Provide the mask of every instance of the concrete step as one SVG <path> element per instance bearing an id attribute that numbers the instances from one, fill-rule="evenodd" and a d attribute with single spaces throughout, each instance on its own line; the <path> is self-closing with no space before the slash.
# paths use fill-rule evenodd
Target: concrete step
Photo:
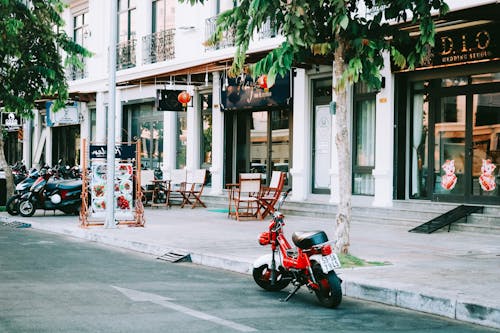
<path id="1" fill-rule="evenodd" d="M 381 224 L 382 225 L 394 225 L 404 227 L 411 229 L 432 219 L 458 206 L 456 203 L 448 203 L 425 201 L 405 201 L 395 200 L 393 207 L 377 207 L 357 205 L 352 207 L 352 217 L 353 221 Z M 475 213 L 470 215 L 467 220 L 456 222 L 452 224 L 451 230 L 479 233 L 491 232 L 500 235 L 500 207 L 494 206 L 484 206 L 483 213 Z M 337 212 L 337 205 L 326 202 L 314 202 L 310 201 L 302 202 L 287 201 L 281 210 L 286 215 L 331 219 L 335 219 Z M 204 196 L 204 200 L 209 207 L 219 209 L 228 209 L 227 196 Z M 441 229 L 447 231 L 447 228 Z"/>

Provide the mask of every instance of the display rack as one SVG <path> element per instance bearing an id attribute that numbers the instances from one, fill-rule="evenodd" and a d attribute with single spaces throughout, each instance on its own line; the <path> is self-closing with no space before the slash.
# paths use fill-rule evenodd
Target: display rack
<path id="1" fill-rule="evenodd" d="M 115 158 L 114 201 L 116 225 L 125 225 L 133 227 L 144 227 L 145 223 L 143 201 L 143 195 L 141 187 L 141 148 L 140 141 L 119 143 L 115 148 Z M 106 145 L 86 145 L 86 140 L 82 138 L 82 151 L 84 157 L 82 163 L 82 205 L 80 211 L 80 226 L 84 228 L 95 226 L 104 225 L 106 213 L 106 169 L 109 164 L 106 159 Z"/>

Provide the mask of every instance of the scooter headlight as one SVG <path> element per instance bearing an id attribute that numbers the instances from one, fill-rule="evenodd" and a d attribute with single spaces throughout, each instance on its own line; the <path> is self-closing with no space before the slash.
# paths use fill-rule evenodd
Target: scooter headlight
<path id="1" fill-rule="evenodd" d="M 55 194 L 51 196 L 50 199 L 53 204 L 59 204 L 61 201 L 61 196 L 59 194 Z"/>

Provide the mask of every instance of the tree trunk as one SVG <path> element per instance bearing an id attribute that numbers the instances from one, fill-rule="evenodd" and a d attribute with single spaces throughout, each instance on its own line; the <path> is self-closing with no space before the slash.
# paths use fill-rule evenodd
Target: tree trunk
<path id="1" fill-rule="evenodd" d="M 6 199 L 13 195 L 14 191 L 14 182 L 12 170 L 8 164 L 5 155 L 4 150 L 3 129 L 1 125 L 0 128 L 0 169 L 3 169 L 5 173 L 6 181 L 6 189 L 7 197 Z"/>
<path id="2" fill-rule="evenodd" d="M 334 190 L 339 191 L 339 198 L 338 209 L 336 218 L 335 251 L 338 253 L 348 253 L 350 244 L 350 240 L 349 235 L 350 231 L 351 211 L 352 187 L 351 151 L 350 140 L 350 133 L 348 124 L 347 87 L 338 86 L 339 79 L 342 75 L 346 68 L 344 57 L 345 42 L 338 38 L 339 44 L 334 55 L 334 64 L 333 73 L 335 81 L 333 89 L 336 96 L 336 134 L 335 138 L 338 154 L 339 188 Z"/>

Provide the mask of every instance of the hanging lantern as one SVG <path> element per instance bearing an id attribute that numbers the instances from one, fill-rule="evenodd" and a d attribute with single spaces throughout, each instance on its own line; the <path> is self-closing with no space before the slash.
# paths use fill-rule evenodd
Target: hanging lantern
<path id="1" fill-rule="evenodd" d="M 267 83 L 267 75 L 263 74 L 265 75 L 262 75 L 258 78 L 257 83 L 260 88 L 264 89 L 268 88 Z"/>
<path id="2" fill-rule="evenodd" d="M 182 91 L 178 96 L 178 101 L 183 105 L 181 106 L 186 107 L 189 102 L 190 102 L 191 98 L 190 94 L 186 91 Z"/>
<path id="3" fill-rule="evenodd" d="M 266 74 L 262 74 L 257 80 L 257 84 L 260 88 L 264 89 L 266 92 L 273 86 L 268 84 L 268 77 Z"/>

